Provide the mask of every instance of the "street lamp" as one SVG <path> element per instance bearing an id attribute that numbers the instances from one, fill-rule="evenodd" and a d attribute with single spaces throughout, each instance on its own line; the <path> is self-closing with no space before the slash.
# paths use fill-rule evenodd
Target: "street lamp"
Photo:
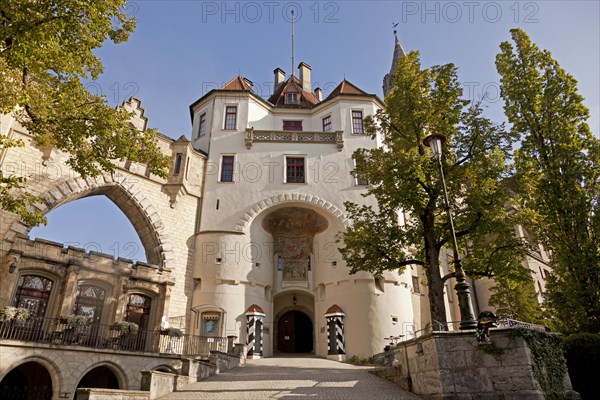
<path id="1" fill-rule="evenodd" d="M 430 147 L 437 161 L 440 171 L 441 179 L 443 190 L 445 205 L 451 233 L 454 257 L 455 277 L 457 282 L 455 286 L 459 303 L 459 308 L 461 316 L 460 330 L 473 329 L 477 328 L 477 322 L 474 317 L 474 313 L 471 300 L 470 286 L 466 279 L 466 275 L 462 267 L 462 263 L 460 259 L 453 219 L 450 207 L 443 169 L 442 158 L 442 144 L 446 141 L 446 137 L 442 134 L 438 133 L 428 135 L 424 138 L 423 142 L 425 146 Z"/>

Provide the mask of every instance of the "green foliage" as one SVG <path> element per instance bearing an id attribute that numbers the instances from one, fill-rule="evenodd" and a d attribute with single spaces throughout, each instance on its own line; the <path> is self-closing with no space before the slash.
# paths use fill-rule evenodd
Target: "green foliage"
<path id="1" fill-rule="evenodd" d="M 508 315 L 512 318 L 536 324 L 546 324 L 547 322 L 544 318 L 543 313 L 539 305 L 533 279 L 519 280 L 503 279 L 503 277 L 496 278 L 496 284 L 491 290 L 492 294 L 489 303 L 496 308 L 496 312 L 501 315 Z"/>
<path id="2" fill-rule="evenodd" d="M 567 361 L 567 365 L 574 390 L 580 393 L 583 400 L 588 400 L 597 399 L 600 394 L 600 390 L 596 381 L 597 377 L 597 370 L 595 366 L 600 365 L 600 334 L 581 333 L 568 336 L 563 343 L 563 347 Z"/>
<path id="3" fill-rule="evenodd" d="M 442 160 L 460 247 L 467 253 L 463 261 L 465 271 L 472 277 L 501 275 L 511 279 L 526 280 L 530 274 L 520 265 L 527 248 L 526 244 L 514 236 L 514 228 L 518 215 L 505 207 L 511 203 L 508 159 L 514 139 L 513 135 L 484 117 L 481 107 L 463 98 L 456 67 L 450 64 L 428 68 L 421 67 L 418 53 L 412 52 L 398 61 L 394 83 L 395 89 L 385 98 L 385 107 L 372 118 L 367 118 L 365 125 L 373 139 L 380 138 L 383 146 L 355 151 L 353 156 L 356 162 L 355 174 L 366 178 L 370 182 L 368 193 L 377 202 L 377 207 L 345 204 L 352 225 L 342 236 L 344 247 L 339 249 L 352 272 L 367 271 L 377 276 L 385 270 L 402 270 L 406 265 L 415 264 L 424 266 L 427 277 L 431 317 L 438 321 L 446 321 L 443 294 L 444 282 L 440 274 L 439 260 L 440 250 L 452 242 L 443 200 L 439 166 L 423 145 L 423 139 L 430 133 L 443 133 L 447 139 Z M 406 221 L 399 222 L 399 211 L 410 216 Z"/>
<path id="4" fill-rule="evenodd" d="M 495 63 L 501 78 L 501 95 L 505 102 L 505 113 L 512 126 L 512 131 L 521 141 L 521 147 L 515 155 L 515 190 L 519 197 L 519 205 L 527 226 L 532 228 L 534 234 L 551 254 L 551 266 L 554 272 L 550 274 L 547 284 L 547 307 L 563 332 L 600 332 L 600 140 L 592 135 L 587 123 L 589 111 L 583 104 L 583 97 L 578 93 L 576 80 L 563 69 L 547 50 L 540 50 L 521 29 L 512 29 L 511 34 L 513 43 L 503 42 Z"/>
<path id="5" fill-rule="evenodd" d="M 561 335 L 553 333 L 549 333 L 519 328 L 507 331 L 507 335 L 524 338 L 531 352 L 533 372 L 535 377 L 541 386 L 547 400 L 560 400 L 565 399 L 564 381 L 564 377 L 567 372 L 566 362 L 563 355 L 562 344 L 563 339 Z"/>
<path id="6" fill-rule="evenodd" d="M 20 307 L 6 306 L 2 309 L 0 309 L 0 322 L 5 322 L 14 321 L 20 323 L 27 321 L 31 316 L 30 310 Z"/>
<path id="7" fill-rule="evenodd" d="M 477 348 L 479 350 L 491 355 L 499 362 L 501 361 L 501 357 L 505 352 L 506 351 L 502 348 L 497 346 L 495 343 L 491 342 L 488 342 L 484 343 L 478 343 Z"/>
<path id="8" fill-rule="evenodd" d="M 170 327 L 171 328 L 166 328 L 161 330 L 160 333 L 161 335 L 165 335 L 171 337 L 181 337 L 185 334 L 182 333 L 184 332 L 179 329 Z"/>
<path id="9" fill-rule="evenodd" d="M 369 359 L 361 357 L 363 356 L 357 355 L 352 355 L 347 361 L 348 363 L 361 366 L 364 365 L 370 365 L 374 364 L 372 357 L 368 358 Z"/>
<path id="10" fill-rule="evenodd" d="M 96 79 L 102 71 L 102 63 L 92 52 L 108 39 L 116 43 L 126 41 L 135 26 L 135 21 L 124 12 L 125 0 L 96 1 L 92 0 L 5 0 L 0 3 L 0 113 L 11 113 L 33 136 L 37 144 L 43 147 L 54 147 L 70 154 L 68 164 L 82 176 L 94 176 L 104 171 L 113 172 L 116 167 L 115 162 L 127 159 L 147 164 L 152 172 L 164 177 L 167 173 L 168 158 L 161 153 L 156 144 L 156 130 L 138 131 L 128 121 L 131 115 L 123 110 L 116 110 L 108 105 L 105 98 L 92 95 L 82 84 L 83 79 Z M 19 214 L 27 224 L 33 225 L 44 220 L 43 215 L 27 208 L 36 200 L 22 191 L 22 181 L 15 182 L 12 177 L 0 176 L 2 208 Z M 0 150 L 23 144 L 0 136 Z"/>
<path id="11" fill-rule="evenodd" d="M 79 315 L 69 315 L 67 316 L 60 316 L 59 319 L 61 323 L 66 324 L 68 328 L 84 328 L 90 326 L 91 320 L 85 316 Z"/>
<path id="12" fill-rule="evenodd" d="M 136 323 L 124 321 L 119 321 L 121 322 L 116 322 L 111 325 L 109 329 L 117 331 L 122 333 L 120 334 L 130 334 L 134 335 L 138 333 L 139 327 Z"/>

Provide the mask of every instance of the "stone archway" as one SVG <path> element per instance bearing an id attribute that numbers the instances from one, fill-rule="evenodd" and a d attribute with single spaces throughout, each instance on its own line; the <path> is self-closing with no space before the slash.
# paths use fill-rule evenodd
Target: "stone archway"
<path id="1" fill-rule="evenodd" d="M 52 399 L 53 391 L 52 377 L 47 369 L 39 363 L 34 361 L 28 361 L 12 369 L 0 382 L 0 393 L 2 393 L 2 398 L 20 400 L 48 400 Z"/>
<path id="2" fill-rule="evenodd" d="M 167 234 L 164 229 L 164 225 L 156 209 L 137 186 L 136 181 L 130 175 L 118 174 L 106 174 L 91 178 L 84 179 L 79 177 L 60 182 L 51 189 L 39 196 L 43 199 L 43 203 L 35 206 L 45 213 L 47 213 L 60 206 L 75 200 L 90 196 L 103 195 L 110 199 L 122 211 L 132 224 L 139 237 L 146 253 L 148 263 L 156 265 L 162 268 L 168 268 L 168 261 L 174 258 L 171 253 L 172 246 Z M 15 220 L 5 237 L 5 241 L 12 242 L 17 234 L 28 234 L 31 228 L 27 226 L 20 220 Z"/>

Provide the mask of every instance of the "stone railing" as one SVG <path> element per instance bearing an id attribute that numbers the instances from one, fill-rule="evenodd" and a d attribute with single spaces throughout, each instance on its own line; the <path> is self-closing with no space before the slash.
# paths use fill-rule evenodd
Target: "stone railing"
<path id="1" fill-rule="evenodd" d="M 344 144 L 343 135 L 343 131 L 322 132 L 318 131 L 287 131 L 265 130 L 256 130 L 253 128 L 247 128 L 246 131 L 245 143 L 247 148 L 251 149 L 254 143 L 276 143 L 280 142 L 285 143 L 297 143 L 336 144 L 339 152 L 343 149 Z"/>
<path id="2" fill-rule="evenodd" d="M 57 345 L 76 346 L 133 352 L 145 352 L 174 355 L 208 357 L 211 351 L 227 352 L 227 338 L 190 335 L 186 334 L 179 337 L 165 335 L 159 330 L 139 330 L 135 333 L 119 332 L 110 325 L 94 324 L 84 327 L 70 327 L 59 318 L 33 318 L 24 322 L 10 321 L 0 322 L 0 340 L 12 340 L 53 344 Z"/>

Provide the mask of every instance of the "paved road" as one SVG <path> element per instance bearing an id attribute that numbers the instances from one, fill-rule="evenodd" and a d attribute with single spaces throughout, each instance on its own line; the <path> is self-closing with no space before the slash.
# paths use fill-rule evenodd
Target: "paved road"
<path id="1" fill-rule="evenodd" d="M 247 400 L 270 399 L 293 400 L 309 399 L 314 400 L 328 399 L 345 400 L 385 400 L 389 399 L 402 400 L 421 400 L 418 396 L 404 391 L 396 385 L 367 372 L 368 367 L 360 367 L 313 357 L 302 357 L 284 358 L 274 357 L 257 360 L 248 360 L 246 366 L 227 371 L 203 381 L 187 386 L 182 390 L 163 397 L 159 400 L 199 399 L 204 400 Z"/>

